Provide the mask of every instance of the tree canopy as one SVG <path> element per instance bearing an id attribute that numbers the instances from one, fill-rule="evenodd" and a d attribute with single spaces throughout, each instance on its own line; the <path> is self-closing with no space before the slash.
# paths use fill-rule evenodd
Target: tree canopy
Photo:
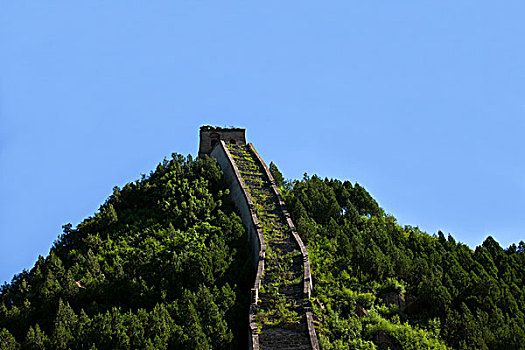
<path id="1" fill-rule="evenodd" d="M 245 230 L 232 202 L 218 164 L 211 158 L 199 159 L 173 154 L 146 177 L 115 189 L 98 212 L 75 227 L 66 224 L 47 257 L 39 257 L 32 269 L 17 275 L 0 289 L 0 349 L 231 349 L 247 347 L 249 295 L 254 276 Z M 274 163 L 270 167 L 300 235 L 308 247 L 314 288 L 310 301 L 320 345 L 326 349 L 525 349 L 525 242 L 503 249 L 491 236 L 474 250 L 440 232 L 432 236 L 415 227 L 399 225 L 393 216 L 385 213 L 363 186 L 345 181 L 306 176 L 301 180 L 285 181 Z"/>
<path id="2" fill-rule="evenodd" d="M 202 349 L 215 348 L 226 349 L 245 345 L 247 326 L 246 321 L 250 286 L 253 275 L 244 228 L 229 199 L 220 168 L 211 158 L 194 160 L 175 154 L 172 159 L 163 161 L 150 175 L 115 190 L 94 216 L 85 220 L 75 228 L 68 224 L 63 227 L 63 234 L 56 240 L 47 258 L 40 257 L 32 269 L 16 275 L 10 283 L 2 286 L 0 297 L 0 348 L 5 349 L 69 349 L 164 349 L 173 348 Z"/>
<path id="3" fill-rule="evenodd" d="M 376 347 L 383 349 L 525 349 L 525 253 L 523 241 L 504 250 L 492 237 L 487 237 L 482 245 L 473 250 L 440 232 L 433 236 L 420 231 L 417 227 L 400 226 L 394 217 L 385 213 L 362 186 L 345 181 L 305 176 L 302 181 L 294 181 L 281 188 L 300 235 L 308 246 L 314 282 L 314 298 L 312 305 L 317 316 L 317 327 L 323 349 L 370 349 Z"/>

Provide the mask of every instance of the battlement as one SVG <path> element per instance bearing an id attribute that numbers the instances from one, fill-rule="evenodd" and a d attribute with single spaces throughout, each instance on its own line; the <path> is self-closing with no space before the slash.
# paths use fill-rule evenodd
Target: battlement
<path id="1" fill-rule="evenodd" d="M 200 127 L 200 138 L 199 153 L 198 155 L 201 159 L 205 155 L 210 154 L 216 144 L 221 140 L 229 144 L 233 144 L 246 145 L 246 140 L 245 135 L 246 129 L 242 128 L 228 128 L 214 127 L 209 125 L 205 125 Z"/>

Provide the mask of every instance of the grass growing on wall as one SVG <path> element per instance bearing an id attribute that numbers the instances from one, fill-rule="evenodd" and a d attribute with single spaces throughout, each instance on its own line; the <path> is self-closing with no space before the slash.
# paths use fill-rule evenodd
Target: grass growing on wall
<path id="1" fill-rule="evenodd" d="M 256 316 L 256 320 L 259 330 L 268 327 L 298 324 L 301 320 L 300 310 L 302 301 L 285 294 L 284 290 L 296 288 L 302 291 L 303 276 L 302 255 L 294 243 L 290 242 L 291 232 L 281 211 L 278 199 L 273 192 L 270 184 L 256 158 L 248 146 L 231 145 L 227 145 L 254 204 L 254 209 L 262 229 L 267 248 L 262 283 L 259 293 L 260 299 Z"/>

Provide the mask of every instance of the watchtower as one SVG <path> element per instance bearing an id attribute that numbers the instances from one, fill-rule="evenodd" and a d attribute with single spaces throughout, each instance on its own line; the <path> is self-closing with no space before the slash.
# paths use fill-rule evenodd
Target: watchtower
<path id="1" fill-rule="evenodd" d="M 210 154 L 215 145 L 221 140 L 227 143 L 245 145 L 246 143 L 245 133 L 246 129 L 242 128 L 227 128 L 215 127 L 207 125 L 200 127 L 200 136 L 199 157 L 203 158 L 205 154 Z"/>

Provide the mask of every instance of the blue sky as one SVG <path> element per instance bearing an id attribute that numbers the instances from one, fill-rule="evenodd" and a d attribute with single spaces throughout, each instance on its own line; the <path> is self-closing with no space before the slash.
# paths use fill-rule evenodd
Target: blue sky
<path id="1" fill-rule="evenodd" d="M 22 270 L 31 268 L 39 254 L 45 256 L 66 222 L 75 225 L 96 211 L 113 189 L 146 174 L 171 153 L 197 154 L 199 125 L 242 126 L 266 162 L 275 161 L 287 178 L 302 178 L 303 173 L 356 181 L 368 189 L 386 211 L 396 216 L 401 224 L 417 226 L 431 234 L 440 229 L 474 248 L 491 234 L 504 246 L 525 239 L 525 166 L 524 162 L 525 106 L 525 1 L 336 1 L 328 2 L 294 1 L 245 2 L 241 1 L 45 1 L 0 1 L 0 284 Z"/>

